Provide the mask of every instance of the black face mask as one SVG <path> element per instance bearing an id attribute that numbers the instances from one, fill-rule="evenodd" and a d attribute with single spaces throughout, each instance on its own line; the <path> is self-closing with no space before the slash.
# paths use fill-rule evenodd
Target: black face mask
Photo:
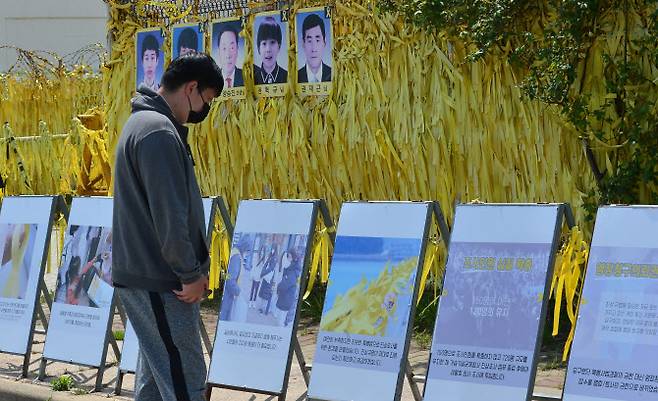
<path id="1" fill-rule="evenodd" d="M 210 104 L 204 101 L 204 104 L 201 111 L 194 111 L 192 108 L 191 101 L 188 94 L 188 101 L 190 109 L 187 120 L 187 123 L 193 123 L 193 124 L 202 122 L 206 118 L 210 111 Z M 199 95 L 203 98 L 199 90 Z M 197 90 L 198 92 L 198 87 Z"/>

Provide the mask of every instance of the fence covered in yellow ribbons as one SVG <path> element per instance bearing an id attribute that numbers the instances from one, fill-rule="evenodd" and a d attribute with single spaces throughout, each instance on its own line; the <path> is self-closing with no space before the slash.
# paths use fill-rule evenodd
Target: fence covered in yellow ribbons
<path id="1" fill-rule="evenodd" d="M 247 100 L 227 100 L 214 107 L 208 120 L 192 130 L 191 145 L 203 194 L 224 196 L 234 216 L 239 199 L 264 197 L 287 198 L 325 198 L 335 217 L 342 201 L 363 199 L 380 200 L 438 199 L 450 221 L 454 201 L 476 199 L 487 202 L 531 202 L 568 201 L 574 208 L 577 220 L 583 222 L 581 195 L 594 185 L 579 139 L 549 108 L 523 98 L 517 86 L 520 77 L 503 58 L 490 58 L 473 64 L 463 63 L 464 50 L 457 41 L 407 25 L 398 16 L 378 13 L 368 0 L 336 1 L 333 16 L 334 41 L 333 90 L 329 96 L 301 98 L 295 95 L 295 73 L 287 97 L 275 99 L 255 99 L 252 81 L 252 49 L 247 45 L 244 70 Z M 10 150 L 0 163 L 0 168 L 8 183 L 6 193 L 99 193 L 111 189 L 112 150 L 130 111 L 129 101 L 135 86 L 134 33 L 139 29 L 156 25 L 166 29 L 172 23 L 199 21 L 220 15 L 196 16 L 193 5 L 178 7 L 170 1 L 162 14 L 152 13 L 153 2 L 137 1 L 129 4 L 109 1 L 109 26 L 112 44 L 101 78 L 84 74 L 56 77 L 63 84 L 49 86 L 1 77 L 0 117 L 6 122 L 3 139 Z M 555 295 L 571 301 L 576 293 L 586 253 L 580 230 L 569 235 L 554 280 Z M 312 281 L 327 280 L 330 249 L 327 232 L 321 232 L 314 244 Z M 437 294 L 446 250 L 434 243 L 428 251 L 422 283 L 432 283 Z M 82 105 L 103 107 L 104 123 L 100 128 L 74 118 Z M 227 257 L 228 238 L 216 238 L 212 251 Z M 92 93 L 103 93 L 95 104 L 65 100 L 89 97 Z M 324 5 L 317 2 L 294 1 L 292 11 L 301 7 Z M 56 95 L 34 98 L 36 87 Z M 292 66 L 296 45 L 293 34 L 289 53 Z M 19 135 L 38 136 L 32 141 L 17 141 Z M 49 134 L 66 130 L 70 135 L 59 138 Z M 251 38 L 250 22 L 242 34 Z M 566 303 L 570 318 L 575 304 Z M 27 111 L 10 118 L 18 109 Z"/>

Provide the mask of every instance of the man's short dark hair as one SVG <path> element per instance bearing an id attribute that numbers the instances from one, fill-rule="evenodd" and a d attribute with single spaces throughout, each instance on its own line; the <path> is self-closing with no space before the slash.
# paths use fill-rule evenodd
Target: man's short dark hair
<path id="1" fill-rule="evenodd" d="M 239 28 L 239 22 L 225 22 L 220 25 L 220 26 L 219 30 L 217 34 L 217 44 L 219 47 L 219 43 L 222 35 L 227 32 L 232 32 L 235 36 L 236 42 L 237 44 L 240 29 Z"/>
<path id="2" fill-rule="evenodd" d="M 275 17 L 270 16 L 266 16 L 264 20 L 259 26 L 257 34 L 257 44 L 260 52 L 260 43 L 263 41 L 272 39 L 278 42 L 279 46 L 281 46 L 282 40 L 282 33 L 281 28 L 274 18 Z"/>
<path id="3" fill-rule="evenodd" d="M 302 24 L 302 40 L 305 40 L 306 32 L 316 26 L 319 26 L 322 34 L 323 40 L 327 41 L 326 40 L 325 31 L 325 25 L 323 20 L 316 14 L 312 13 L 305 17 Z"/>
<path id="4" fill-rule="evenodd" d="M 195 49 L 193 50 L 198 51 L 198 36 L 195 30 L 191 26 L 183 29 L 178 38 L 177 47 L 179 56 L 182 48 Z"/>
<path id="5" fill-rule="evenodd" d="M 141 58 L 143 58 L 145 53 L 147 50 L 151 50 L 155 51 L 156 55 L 156 57 L 159 57 L 160 47 L 158 42 L 155 36 L 154 35 L 149 33 L 150 34 L 145 35 L 143 40 L 142 43 L 141 54 Z"/>
<path id="6" fill-rule="evenodd" d="M 214 89 L 219 96 L 223 89 L 224 81 L 220 69 L 215 62 L 207 53 L 196 52 L 177 58 L 170 63 L 163 75 L 161 82 L 166 91 L 175 91 L 187 82 L 198 81 L 198 89 L 202 91 L 208 88 Z"/>

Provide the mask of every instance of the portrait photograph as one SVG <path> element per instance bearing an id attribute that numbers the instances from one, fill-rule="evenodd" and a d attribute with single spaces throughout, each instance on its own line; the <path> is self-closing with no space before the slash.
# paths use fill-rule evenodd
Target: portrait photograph
<path id="1" fill-rule="evenodd" d="M 160 87 L 160 83 L 164 70 L 165 58 L 163 48 L 164 39 L 160 28 L 155 29 L 141 30 L 136 33 L 136 89 L 143 85 L 156 92 Z"/>
<path id="2" fill-rule="evenodd" d="M 199 24 L 178 24 L 173 26 L 172 31 L 172 39 L 171 43 L 172 49 L 172 60 L 185 55 L 198 52 L 204 52 L 204 35 Z"/>
<path id="3" fill-rule="evenodd" d="M 297 68 L 297 80 L 299 84 L 307 84 L 330 83 L 332 80 L 332 57 L 333 43 L 330 14 L 324 7 L 317 8 L 303 9 L 298 11 L 295 17 L 297 48 L 296 60 Z"/>
<path id="4" fill-rule="evenodd" d="M 257 88 L 257 95 L 262 97 L 273 96 L 285 96 L 285 88 L 288 81 L 288 25 L 286 12 L 277 12 L 258 13 L 254 20 L 253 32 L 254 60 L 254 82 Z"/>
<path id="5" fill-rule="evenodd" d="M 211 55 L 221 70 L 224 81 L 224 89 L 222 95 L 225 98 L 240 98 L 244 97 L 244 81 L 243 68 L 245 53 L 245 39 L 240 36 L 242 29 L 242 21 L 238 18 L 230 18 L 212 21 L 210 33 L 211 37 Z"/>
<path id="6" fill-rule="evenodd" d="M 332 59 L 333 41 L 330 14 L 330 9 L 323 7 L 302 9 L 297 12 L 295 17 L 296 45 L 296 55 L 297 81 L 299 85 L 297 89 L 299 94 L 312 95 L 318 95 L 327 94 L 331 88 L 333 63 Z"/>

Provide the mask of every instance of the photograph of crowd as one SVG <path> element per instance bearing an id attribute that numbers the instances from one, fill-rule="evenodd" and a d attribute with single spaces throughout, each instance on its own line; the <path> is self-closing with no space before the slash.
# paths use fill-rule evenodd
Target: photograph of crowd
<path id="1" fill-rule="evenodd" d="M 220 320 L 283 327 L 290 326 L 294 320 L 299 296 L 307 239 L 307 235 L 293 234 L 237 233 L 235 237 L 228 264 L 228 275 L 225 283 L 220 312 Z"/>

